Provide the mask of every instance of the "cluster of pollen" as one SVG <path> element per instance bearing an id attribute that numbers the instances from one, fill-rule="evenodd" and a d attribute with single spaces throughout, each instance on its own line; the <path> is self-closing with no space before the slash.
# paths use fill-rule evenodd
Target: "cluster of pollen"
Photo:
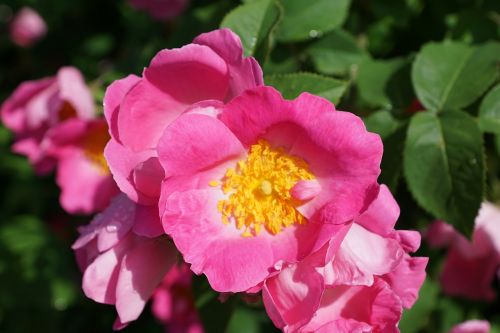
<path id="1" fill-rule="evenodd" d="M 108 167 L 107 162 L 104 156 L 104 149 L 107 142 L 109 141 L 110 137 L 105 127 L 97 128 L 90 132 L 88 136 L 84 140 L 83 144 L 83 148 L 85 156 L 98 170 L 104 174 L 109 174 L 110 172 Z"/>
<path id="2" fill-rule="evenodd" d="M 222 181 L 222 190 L 229 197 L 218 202 L 218 209 L 222 216 L 223 222 L 227 224 L 234 220 L 238 229 L 243 230 L 243 236 L 254 236 L 259 234 L 263 226 L 270 234 L 277 234 L 284 228 L 295 223 L 304 224 L 307 220 L 294 208 L 301 203 L 290 195 L 290 190 L 298 181 L 315 179 L 313 175 L 309 170 L 307 163 L 301 158 L 287 154 L 283 148 L 272 148 L 266 140 L 260 140 L 252 146 L 246 159 L 238 162 L 236 168 L 228 169 Z M 212 181 L 209 186 L 218 186 L 218 182 Z"/>

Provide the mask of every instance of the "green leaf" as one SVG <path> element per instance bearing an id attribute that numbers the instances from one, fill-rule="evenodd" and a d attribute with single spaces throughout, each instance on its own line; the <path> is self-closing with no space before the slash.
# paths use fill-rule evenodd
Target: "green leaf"
<path id="1" fill-rule="evenodd" d="M 383 140 L 384 146 L 384 153 L 381 165 L 381 174 L 379 178 L 379 182 L 385 184 L 395 193 L 401 173 L 402 169 L 402 159 L 406 134 L 406 123 L 398 120 L 388 111 L 378 111 L 366 118 L 364 120 L 368 130 L 379 134 Z"/>
<path id="2" fill-rule="evenodd" d="M 477 47 L 472 47 L 465 44 L 453 42 L 439 43 L 432 43 L 425 45 L 419 53 L 412 68 L 412 81 L 419 99 L 428 109 L 437 111 L 459 109 L 468 106 L 481 96 L 495 80 L 498 75 L 498 63 L 500 59 L 500 43 L 490 43 Z"/>
<path id="3" fill-rule="evenodd" d="M 485 178 L 484 153 L 481 133 L 478 126 L 472 117 L 462 111 L 451 111 L 438 114 L 427 112 L 419 113 L 412 118 L 409 128 L 404 154 L 404 166 L 405 178 L 414 197 L 421 206 L 435 216 L 450 223 L 465 234 L 470 235 L 473 229 L 474 221 L 483 197 Z"/>
<path id="4" fill-rule="evenodd" d="M 197 309 L 205 331 L 207 333 L 216 333 L 225 332 L 232 314 L 235 307 L 235 298 L 232 297 L 223 303 L 218 298 L 219 294 L 212 289 L 204 276 L 193 276 L 193 292 L 195 299 L 195 305 Z"/>
<path id="5" fill-rule="evenodd" d="M 270 48 L 271 36 L 273 29 L 279 21 L 281 14 L 281 9 L 276 0 L 258 0 L 247 2 L 237 7 L 225 16 L 220 26 L 229 28 L 240 36 L 244 49 L 245 56 L 254 56 L 260 48 Z"/>
<path id="6" fill-rule="evenodd" d="M 483 131 L 498 134 L 500 134 L 500 84 L 498 84 L 489 92 L 483 100 L 480 106 L 479 113 L 479 125 Z"/>
<path id="7" fill-rule="evenodd" d="M 252 310 L 248 308 L 242 306 L 238 306 L 233 313 L 225 333 L 257 333 L 261 332 L 259 322 L 260 318 L 259 314 Z"/>
<path id="8" fill-rule="evenodd" d="M 399 325 L 401 332 L 410 333 L 414 333 L 418 332 L 426 326 L 430 320 L 430 317 L 432 312 L 436 306 L 438 299 L 439 287 L 436 283 L 429 279 L 427 279 L 424 283 L 419 293 L 419 298 L 412 308 L 404 311 L 402 318 Z"/>
<path id="9" fill-rule="evenodd" d="M 306 1 L 302 0 L 284 0 L 283 3 L 285 15 L 278 29 L 277 38 L 279 41 L 286 42 L 305 40 L 310 38 L 314 38 L 331 31 L 341 26 L 347 17 L 350 0 L 310 0 Z"/>
<path id="10" fill-rule="evenodd" d="M 321 73 L 331 75 L 346 76 L 351 70 L 356 68 L 362 61 L 368 57 L 367 53 L 362 50 L 358 45 L 354 37 L 347 32 L 339 29 L 330 33 L 311 45 L 307 51 L 311 59 L 316 70 Z"/>
<path id="11" fill-rule="evenodd" d="M 311 73 L 291 73 L 293 74 L 273 75 L 265 77 L 266 84 L 273 86 L 280 91 L 286 99 L 294 99 L 303 92 L 307 92 L 321 96 L 331 101 L 332 103 L 337 104 L 340 100 L 347 88 L 347 83 L 343 81 Z"/>
<path id="12" fill-rule="evenodd" d="M 402 126 L 401 121 L 397 120 L 391 113 L 385 110 L 381 110 L 383 111 L 378 111 L 370 115 L 364 119 L 365 124 L 369 132 L 374 132 L 380 135 L 383 140 L 392 134 L 399 128 Z"/>
<path id="13" fill-rule="evenodd" d="M 394 78 L 407 64 L 407 59 L 399 58 L 388 60 L 377 60 L 367 59 L 360 64 L 357 80 L 357 85 L 360 97 L 366 105 L 375 108 L 380 108 L 391 109 L 394 103 L 391 100 L 391 94 L 396 94 L 390 91 L 389 86 Z M 411 84 L 409 88 L 400 85 L 397 90 L 399 91 L 411 89 Z"/>
<path id="14" fill-rule="evenodd" d="M 472 10 L 468 10 L 460 13 L 455 16 L 451 16 L 453 21 L 450 33 L 452 39 L 470 43 L 481 43 L 490 40 L 498 39 L 498 25 L 487 11 Z"/>

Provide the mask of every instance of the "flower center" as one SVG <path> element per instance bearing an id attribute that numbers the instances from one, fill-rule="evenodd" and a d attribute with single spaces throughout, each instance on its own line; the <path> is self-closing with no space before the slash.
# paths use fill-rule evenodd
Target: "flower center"
<path id="1" fill-rule="evenodd" d="M 229 195 L 227 199 L 218 202 L 218 209 L 222 214 L 222 220 L 226 224 L 233 220 L 238 229 L 244 229 L 243 236 L 253 236 L 258 235 L 263 227 L 272 234 L 277 234 L 284 228 L 295 223 L 304 224 L 307 220 L 295 209 L 301 202 L 291 197 L 290 190 L 298 181 L 315 179 L 313 175 L 309 170 L 308 164 L 301 158 L 287 154 L 283 148 L 272 148 L 266 140 L 259 140 L 257 144 L 252 145 L 247 158 L 238 162 L 235 169 L 231 168 L 227 170 L 223 179 L 222 188 L 223 192 Z M 210 182 L 210 186 L 217 186 L 218 182 Z"/>
<path id="2" fill-rule="evenodd" d="M 90 131 L 84 139 L 83 144 L 83 150 L 86 158 L 100 171 L 104 174 L 109 174 L 109 169 L 106 160 L 104 156 L 104 149 L 110 137 L 105 126 L 101 126 L 103 127 L 98 127 Z"/>
<path id="3" fill-rule="evenodd" d="M 58 117 L 60 122 L 76 117 L 77 114 L 76 111 L 70 103 L 65 101 L 61 106 L 58 112 Z"/>

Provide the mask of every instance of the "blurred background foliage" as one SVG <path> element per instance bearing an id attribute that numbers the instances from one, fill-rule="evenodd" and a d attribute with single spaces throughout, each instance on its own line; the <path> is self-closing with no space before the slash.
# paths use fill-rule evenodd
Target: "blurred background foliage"
<path id="1" fill-rule="evenodd" d="M 186 12 L 172 22 L 155 22 L 145 13 L 134 10 L 123 0 L 9 0 L 0 2 L 0 101 L 4 100 L 22 81 L 53 75 L 63 65 L 74 65 L 84 73 L 98 105 L 102 104 L 105 87 L 114 80 L 132 73 L 139 74 L 159 49 L 178 47 L 190 42 L 197 34 L 223 26 L 230 27 L 241 35 L 246 54 L 255 56 L 263 66 L 267 83 L 278 87 L 286 97 L 292 98 L 305 90 L 321 95 L 336 103 L 338 109 L 351 111 L 364 118 L 369 129 L 380 134 L 384 140 L 385 150 L 380 181 L 389 185 L 401 206 L 402 215 L 396 228 L 422 230 L 436 217 L 447 218 L 462 231 L 469 233 L 483 192 L 489 201 L 500 201 L 500 120 L 491 106 L 499 100 L 498 86 L 488 99 L 484 97 L 497 80 L 500 63 L 500 1 L 496 0 L 245 0 L 193 0 Z M 0 133 L 0 332 L 109 332 L 115 317 L 114 307 L 97 304 L 83 296 L 80 286 L 81 278 L 70 247 L 76 236 L 76 227 L 89 221 L 91 217 L 66 215 L 58 205 L 58 191 L 52 176 L 36 177 L 25 158 L 10 153 L 11 134 L 2 127 Z M 459 140 L 474 153 L 479 149 L 475 165 L 469 168 L 461 185 L 467 187 L 472 180 L 480 185 L 470 187 L 475 199 L 467 201 L 458 192 L 451 195 L 461 206 L 454 212 L 422 189 L 429 185 L 414 172 L 421 166 L 412 154 L 427 154 L 417 146 L 411 146 L 411 133 L 415 132 L 426 117 L 443 122 L 449 108 L 460 114 L 459 127 L 472 128 L 470 136 Z M 444 296 L 437 280 L 445 251 L 428 249 L 424 244 L 418 254 L 430 256 L 429 276 L 413 309 L 405 312 L 400 325 L 402 333 L 425 332 L 446 332 L 451 326 L 467 319 L 489 319 L 493 325 L 493 332 L 500 333 L 500 302 L 491 303 L 475 302 Z M 276 332 L 259 303 L 247 305 L 236 296 L 221 304 L 203 277 L 195 279 L 196 302 L 208 332 Z M 32 6 L 48 23 L 49 33 L 36 46 L 26 49 L 15 46 L 8 37 L 8 21 L 21 6 Z M 146 309 L 139 320 L 126 328 L 126 332 L 160 332 L 164 330 Z M 429 67 L 437 74 L 452 72 L 460 77 L 451 94 L 444 96 L 434 87 L 447 86 L 446 74 L 434 78 L 424 70 Z M 463 166 L 459 164 L 447 174 L 435 174 L 455 182 Z M 471 66 L 457 73 L 453 61 L 447 65 L 447 59 L 463 59 Z M 421 109 L 429 110 L 426 116 L 414 115 Z"/>

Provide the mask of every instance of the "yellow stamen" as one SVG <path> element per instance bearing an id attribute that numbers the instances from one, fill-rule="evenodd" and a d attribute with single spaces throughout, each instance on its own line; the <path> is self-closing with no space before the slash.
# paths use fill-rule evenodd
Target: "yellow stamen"
<path id="1" fill-rule="evenodd" d="M 230 222 L 235 223 L 237 228 L 243 230 L 242 236 L 249 237 L 258 235 L 264 227 L 270 234 L 277 234 L 284 228 L 295 223 L 304 224 L 306 220 L 295 208 L 302 203 L 290 196 L 290 190 L 298 181 L 315 179 L 313 175 L 309 170 L 308 164 L 301 158 L 287 154 L 283 148 L 272 148 L 266 140 L 259 140 L 257 144 L 252 145 L 246 160 L 238 161 L 236 169 L 229 168 L 226 172 L 221 185 L 222 191 L 228 195 L 227 199 L 218 202 L 218 209 L 222 214 L 223 223 L 227 224 Z M 218 186 L 220 182 L 210 181 L 209 186 Z"/>

